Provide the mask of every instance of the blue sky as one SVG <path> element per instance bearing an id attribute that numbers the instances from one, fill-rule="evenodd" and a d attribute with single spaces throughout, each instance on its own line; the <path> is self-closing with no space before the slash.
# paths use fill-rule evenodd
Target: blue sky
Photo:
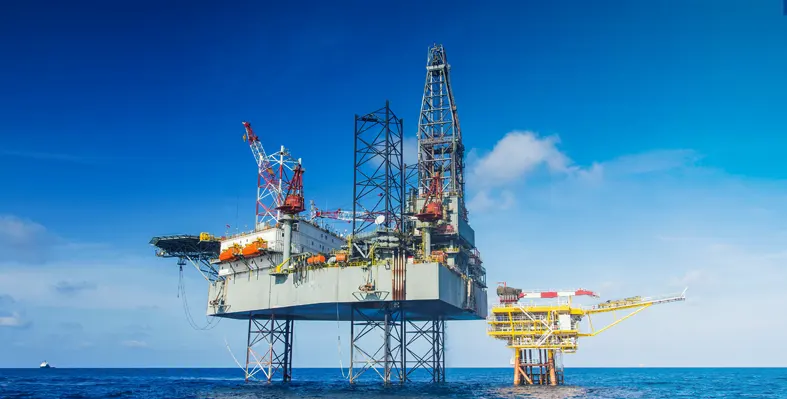
<path id="1" fill-rule="evenodd" d="M 44 359 L 61 366 L 234 366 L 223 339 L 241 354 L 246 332 L 243 322 L 224 321 L 208 332 L 190 330 L 177 296 L 177 267 L 154 257 L 147 242 L 152 235 L 222 230 L 225 223 L 242 228 L 253 223 L 256 171 L 239 122 L 249 119 L 267 147 L 284 144 L 305 161 L 307 197 L 331 208 L 351 205 L 352 116 L 382 107 L 386 98 L 404 122 L 410 145 L 414 140 L 428 46 L 437 41 L 446 47 L 468 155 L 468 191 L 472 221 L 491 281 L 529 288 L 592 288 L 605 296 L 669 293 L 690 285 L 689 302 L 654 308 L 598 337 L 585 340 L 578 354 L 565 358 L 568 366 L 786 365 L 787 347 L 780 336 L 787 324 L 761 304 L 784 305 L 785 213 L 787 163 L 782 160 L 787 100 L 787 23 L 779 0 L 753 2 L 719 1 L 661 2 L 598 1 L 435 4 L 431 9 L 413 2 L 272 5 L 238 1 L 231 7 L 211 3 L 97 2 L 21 2 L 4 8 L 0 21 L 2 63 L 0 67 L 0 251 L 0 349 L 0 367 L 31 366 Z M 484 322 L 449 325 L 448 366 L 507 366 L 510 355 L 502 343 L 484 338 Z M 336 335 L 317 322 L 297 327 L 295 361 L 298 366 L 338 366 Z M 200 314 L 206 287 L 193 272 L 186 282 L 193 313 Z M 766 343 L 771 356 L 759 357 L 750 349 L 717 350 L 738 341 Z M 734 313 L 758 321 L 741 332 L 721 326 Z"/>

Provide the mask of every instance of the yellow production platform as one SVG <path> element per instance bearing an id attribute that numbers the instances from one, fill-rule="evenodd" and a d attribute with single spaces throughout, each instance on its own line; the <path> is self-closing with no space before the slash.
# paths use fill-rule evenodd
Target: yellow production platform
<path id="1" fill-rule="evenodd" d="M 514 349 L 513 365 L 514 369 L 514 385 L 528 384 L 547 385 L 563 385 L 562 353 L 576 353 L 579 338 L 594 336 L 653 305 L 685 300 L 685 290 L 682 294 L 657 297 L 642 297 L 638 296 L 617 300 L 609 300 L 589 307 L 572 304 L 572 297 L 577 296 L 599 297 L 596 293 L 583 289 L 572 291 L 526 291 L 506 286 L 504 282 L 496 291 L 500 302 L 493 306 L 488 317 L 488 334 L 494 338 L 506 341 L 509 348 Z M 591 316 L 600 313 L 612 313 L 616 315 L 614 321 L 598 329 L 594 328 Z M 583 331 L 580 324 L 586 316 L 588 321 L 588 329 Z M 619 316 L 614 312 L 629 310 L 625 315 Z M 531 302 L 519 302 L 523 299 Z"/>

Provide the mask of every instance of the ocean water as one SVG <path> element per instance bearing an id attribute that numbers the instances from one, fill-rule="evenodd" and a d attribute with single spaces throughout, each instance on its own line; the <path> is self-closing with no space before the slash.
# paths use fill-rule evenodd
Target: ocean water
<path id="1" fill-rule="evenodd" d="M 596 368 L 592 369 L 570 368 L 566 370 L 566 385 L 558 387 L 527 386 L 512 387 L 512 369 L 447 369 L 447 383 L 412 382 L 402 386 L 397 384 L 386 387 L 375 380 L 376 374 L 367 374 L 361 382 L 351 385 L 344 379 L 340 370 L 326 369 L 295 369 L 292 383 L 244 383 L 241 370 L 234 369 L 0 369 L 0 398 L 146 398 L 322 398 L 541 398 L 545 399 L 588 398 L 787 398 L 787 369 L 684 369 L 640 368 L 632 369 Z"/>

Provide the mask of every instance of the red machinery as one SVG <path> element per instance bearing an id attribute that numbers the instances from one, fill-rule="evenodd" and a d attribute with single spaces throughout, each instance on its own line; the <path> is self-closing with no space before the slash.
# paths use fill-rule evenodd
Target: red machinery
<path id="1" fill-rule="evenodd" d="M 293 174 L 290 180 L 285 182 L 287 189 L 282 205 L 276 208 L 286 214 L 293 215 L 302 212 L 305 208 L 305 203 L 303 193 L 303 177 L 304 169 L 298 164 L 293 170 Z"/>
<path id="2" fill-rule="evenodd" d="M 434 174 L 427 193 L 423 207 L 420 212 L 416 216 L 421 222 L 433 222 L 442 218 L 443 214 L 443 207 L 442 203 L 443 199 L 442 186 L 442 177 L 439 171 Z"/>

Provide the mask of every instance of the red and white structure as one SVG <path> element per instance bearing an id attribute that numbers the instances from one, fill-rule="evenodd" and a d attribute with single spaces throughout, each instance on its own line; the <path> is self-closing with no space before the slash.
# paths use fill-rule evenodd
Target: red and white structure
<path id="1" fill-rule="evenodd" d="M 599 297 L 599 295 L 592 291 L 583 289 L 579 289 L 572 291 L 533 291 L 523 292 L 519 294 L 519 299 L 529 299 L 550 298 L 565 297 L 580 296 L 584 296 Z"/>
<path id="2" fill-rule="evenodd" d="M 531 290 L 527 291 L 515 288 L 507 287 L 505 284 L 498 288 L 498 296 L 501 303 L 515 303 L 521 299 L 541 299 L 568 298 L 576 296 L 581 296 L 600 297 L 596 292 L 580 288 L 575 290 Z"/>
<path id="3" fill-rule="evenodd" d="M 292 181 L 294 172 L 301 164 L 301 159 L 294 159 L 286 148 L 282 145 L 279 151 L 271 154 L 267 154 L 259 138 L 254 132 L 249 122 L 242 122 L 246 132 L 244 139 L 248 142 L 258 168 L 258 187 L 256 205 L 256 220 L 255 229 L 263 229 L 275 225 L 281 217 L 281 207 L 284 205 L 288 182 Z"/>

